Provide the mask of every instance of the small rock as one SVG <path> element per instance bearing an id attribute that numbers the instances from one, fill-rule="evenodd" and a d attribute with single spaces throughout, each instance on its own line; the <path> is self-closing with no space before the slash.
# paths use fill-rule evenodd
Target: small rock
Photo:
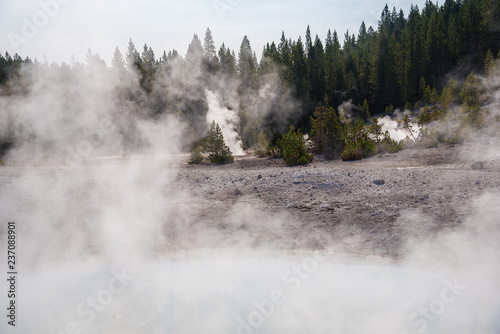
<path id="1" fill-rule="evenodd" d="M 475 181 L 477 182 L 474 184 L 479 185 L 481 184 L 481 181 L 477 180 L 479 181 Z"/>
<path id="2" fill-rule="evenodd" d="M 258 175 L 258 177 L 257 177 L 259 180 L 262 179 L 262 175 Z"/>
<path id="3" fill-rule="evenodd" d="M 241 190 L 237 189 L 235 189 L 234 194 L 234 195 L 239 196 L 237 195 L 242 195 L 242 194 Z"/>
<path id="4" fill-rule="evenodd" d="M 381 186 L 385 184 L 385 181 L 383 180 L 375 180 L 372 182 L 376 185 Z"/>
<path id="5" fill-rule="evenodd" d="M 482 162 L 476 162 L 472 164 L 471 168 L 474 170 L 480 170 L 484 169 L 484 163 Z"/>

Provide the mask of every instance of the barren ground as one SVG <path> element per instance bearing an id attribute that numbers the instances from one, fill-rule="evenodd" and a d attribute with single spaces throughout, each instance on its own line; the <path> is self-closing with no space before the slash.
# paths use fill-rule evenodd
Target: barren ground
<path id="1" fill-rule="evenodd" d="M 311 165 L 296 167 L 285 167 L 281 159 L 257 158 L 251 154 L 237 158 L 234 164 L 216 166 L 208 164 L 186 165 L 187 156 L 179 157 L 174 166 L 161 167 L 170 177 L 167 185 L 160 184 L 163 198 L 150 194 L 141 201 L 141 193 L 156 182 L 158 170 L 141 170 L 139 176 L 150 180 L 131 195 L 130 200 L 144 206 L 145 213 L 151 205 L 162 210 L 164 242 L 158 252 L 166 254 L 171 252 L 209 248 L 295 250 L 324 250 L 361 256 L 374 255 L 396 259 L 403 255 L 406 240 L 413 237 L 424 239 L 433 238 L 443 231 L 459 229 L 474 209 L 474 199 L 484 193 L 497 192 L 500 188 L 500 158 L 483 155 L 476 146 L 445 146 L 429 149 L 407 149 L 395 154 L 385 154 L 354 162 L 328 161 L 317 156 Z M 68 187 L 69 207 L 59 209 L 77 221 L 75 226 L 65 218 L 64 222 L 72 235 L 74 229 L 81 230 L 85 220 L 98 223 L 102 206 L 109 202 L 119 210 L 125 204 L 113 202 L 114 190 L 94 189 L 93 181 L 78 182 L 75 178 L 74 185 Z M 37 197 L 52 190 L 51 180 L 59 166 L 34 168 L 45 181 L 36 191 L 39 195 L 20 194 L 9 203 L 5 203 L 3 215 L 10 217 L 19 213 L 8 211 L 9 206 L 18 207 L 28 212 L 41 206 L 44 199 Z M 90 173 L 105 179 L 115 177 L 119 184 L 120 177 L 106 171 L 107 166 L 125 164 L 129 159 L 112 157 L 83 162 L 91 168 L 83 168 L 84 175 Z M 0 167 L 0 184 L 7 194 L 16 176 L 31 168 L 12 164 Z M 94 231 L 87 229 L 90 251 L 97 243 Z M 482 158 L 484 169 L 473 169 L 472 164 Z M 148 158 L 131 157 L 142 161 L 143 166 L 148 167 Z M 23 187 L 28 191 L 30 185 L 25 182 Z M 79 176 L 78 167 L 72 177 Z M 38 220 L 30 216 L 26 220 Z M 99 198 L 109 200 L 104 203 Z"/>
<path id="2" fill-rule="evenodd" d="M 335 248 L 352 254 L 367 255 L 374 254 L 396 258 L 407 237 L 417 236 L 423 239 L 443 230 L 459 229 L 465 217 L 470 213 L 473 199 L 486 192 L 495 191 L 500 188 L 500 161 L 494 158 L 484 161 L 484 169 L 478 170 L 472 168 L 474 147 L 446 146 L 429 149 L 408 149 L 395 154 L 387 154 L 353 162 L 327 161 L 318 156 L 311 165 L 298 167 L 284 167 L 281 159 L 257 158 L 251 155 L 237 159 L 235 164 L 221 166 L 205 165 L 187 165 L 180 167 L 174 185 L 192 194 L 195 200 L 189 206 L 193 230 L 202 227 L 213 231 L 213 238 L 199 242 L 198 247 L 230 247 L 244 239 L 251 246 L 295 250 Z M 184 248 L 188 239 L 195 240 L 174 232 L 181 229 L 172 224 L 169 231 L 172 243 Z M 422 214 L 427 219 L 414 220 L 405 218 L 413 211 Z M 374 184 L 375 180 L 383 180 L 383 184 Z"/>

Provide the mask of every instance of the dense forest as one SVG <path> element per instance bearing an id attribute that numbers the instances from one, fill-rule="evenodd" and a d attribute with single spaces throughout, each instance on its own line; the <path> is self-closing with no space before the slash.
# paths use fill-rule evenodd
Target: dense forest
<path id="1" fill-rule="evenodd" d="M 49 64 L 28 58 L 23 59 L 18 55 L 0 55 L 0 95 L 23 94 L 14 85 L 27 81 L 25 67 L 44 67 L 51 70 L 69 73 L 81 71 L 90 66 L 96 66 L 125 78 L 132 73 L 137 76 L 140 89 L 135 90 L 123 87 L 117 94 L 124 100 L 134 102 L 143 117 L 155 118 L 167 113 L 176 114 L 190 124 L 192 136 L 188 136 L 193 142 L 209 130 L 205 119 L 207 104 L 204 89 L 217 90 L 233 90 L 221 99 L 228 110 L 237 110 L 240 118 L 239 132 L 246 148 L 257 143 L 259 132 L 285 133 L 291 124 L 307 133 L 313 125 L 312 117 L 319 106 L 335 108 L 347 101 L 352 102 L 354 117 L 368 122 L 373 115 L 390 113 L 397 109 L 431 102 L 431 96 L 438 96 L 449 83 L 451 77 L 463 84 L 470 71 L 480 75 L 486 73 L 485 65 L 500 57 L 500 3 L 495 0 L 446 0 L 442 6 L 427 0 L 422 9 L 413 5 L 407 15 L 401 10 L 391 9 L 386 5 L 376 28 L 366 26 L 363 21 L 357 34 L 346 32 L 341 38 L 336 31 L 328 31 L 325 39 L 313 34 L 307 26 L 304 39 L 292 40 L 283 32 L 279 43 L 272 42 L 265 45 L 259 60 L 246 35 L 237 53 L 223 44 L 217 50 L 211 31 L 207 29 L 203 41 L 195 34 L 184 57 L 175 50 L 164 52 L 159 59 L 147 44 L 140 53 L 131 40 L 124 55 L 117 47 L 109 67 L 97 54 L 89 50 L 85 64 L 74 62 L 70 64 Z M 265 99 L 265 107 L 257 99 Z"/>

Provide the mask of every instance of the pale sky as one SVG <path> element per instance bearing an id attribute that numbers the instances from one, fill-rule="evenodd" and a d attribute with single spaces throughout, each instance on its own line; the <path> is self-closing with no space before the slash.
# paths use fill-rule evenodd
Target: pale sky
<path id="1" fill-rule="evenodd" d="M 19 53 L 23 58 L 27 56 L 41 60 L 46 56 L 49 62 L 70 62 L 72 54 L 77 61 L 84 61 L 88 48 L 97 53 L 109 64 L 116 46 L 125 54 L 130 37 L 140 53 L 145 42 L 152 47 L 157 58 L 165 51 L 175 49 L 184 56 L 195 33 L 202 41 L 207 27 L 211 29 L 217 49 L 224 43 L 237 53 L 244 35 L 248 36 L 253 49 L 259 58 L 266 42 L 279 41 L 283 30 L 287 37 L 295 40 L 300 36 L 304 37 L 307 25 L 310 25 L 313 38 L 317 33 L 323 41 L 328 29 L 337 30 L 341 43 L 346 30 L 357 35 L 361 21 L 376 28 L 381 12 L 386 3 L 391 7 L 403 8 L 406 16 L 412 3 L 422 8 L 425 0 L 393 0 L 389 1 L 375 0 L 294 0 L 290 1 L 276 0 L 171 0 L 167 1 L 149 0 L 135 1 L 128 0 L 0 0 L 0 52 Z"/>

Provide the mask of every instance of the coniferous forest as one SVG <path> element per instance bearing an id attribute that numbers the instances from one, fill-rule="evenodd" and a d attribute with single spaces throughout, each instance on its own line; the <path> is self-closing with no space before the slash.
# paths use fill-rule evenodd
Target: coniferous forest
<path id="1" fill-rule="evenodd" d="M 363 21 L 358 32 L 314 32 L 305 26 L 305 37 L 292 40 L 283 32 L 279 42 L 267 43 L 259 58 L 248 37 L 243 37 L 240 50 L 231 50 L 223 44 L 217 48 L 209 28 L 202 39 L 195 34 L 184 56 L 173 50 L 157 55 L 147 44 L 138 49 L 132 40 L 123 54 L 117 47 L 110 65 L 106 64 L 99 55 L 89 50 L 85 62 L 53 64 L 6 53 L 0 56 L 0 95 L 7 96 L 26 93 L 30 88 L 30 74 L 41 70 L 62 73 L 67 76 L 84 71 L 89 67 L 96 67 L 121 78 L 115 94 L 143 118 L 156 119 L 165 114 L 174 114 L 189 124 L 186 147 L 190 146 L 208 132 L 209 126 L 205 120 L 208 107 L 205 90 L 222 91 L 220 101 L 226 110 L 237 110 L 239 118 L 238 132 L 246 149 L 259 143 L 259 134 L 265 133 L 270 141 L 287 133 L 291 125 L 305 133 L 318 131 L 318 117 L 332 109 L 336 121 L 341 117 L 337 108 L 348 101 L 351 105 L 352 117 L 371 124 L 373 116 L 390 114 L 397 110 L 413 110 L 426 106 L 430 109 L 417 121 L 424 123 L 439 118 L 439 113 L 431 107 L 441 102 L 450 94 L 449 101 L 463 100 L 467 97 L 459 95 L 467 81 L 472 85 L 474 80 L 468 75 L 487 76 L 495 65 L 495 58 L 500 58 L 500 3 L 495 0 L 446 0 L 442 5 L 427 0 L 423 8 L 412 6 L 409 13 L 384 6 L 377 27 L 367 27 Z M 13 139 L 2 133 L 2 151 L 7 150 Z M 137 78 L 137 88 L 126 84 L 132 75 Z M 377 133 L 377 126 L 371 128 Z"/>

